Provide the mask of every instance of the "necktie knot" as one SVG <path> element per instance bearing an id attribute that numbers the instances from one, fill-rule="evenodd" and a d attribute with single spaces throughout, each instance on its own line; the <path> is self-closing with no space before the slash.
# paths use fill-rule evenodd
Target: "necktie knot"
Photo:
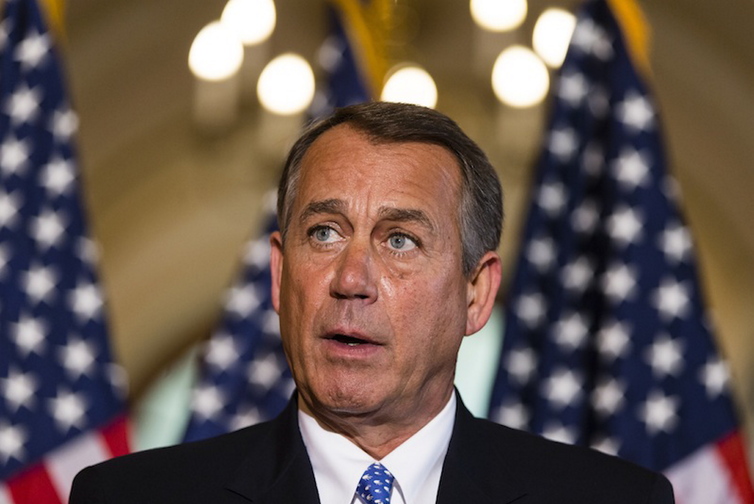
<path id="1" fill-rule="evenodd" d="M 390 504 L 391 493 L 394 477 L 386 468 L 379 463 L 373 463 L 366 469 L 361 478 L 356 491 L 357 495 L 367 504 Z"/>

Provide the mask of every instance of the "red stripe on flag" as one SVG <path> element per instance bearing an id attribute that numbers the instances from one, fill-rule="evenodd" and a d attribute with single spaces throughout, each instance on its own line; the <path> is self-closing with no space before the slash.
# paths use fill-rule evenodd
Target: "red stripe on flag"
<path id="1" fill-rule="evenodd" d="M 101 435 L 105 442 L 110 452 L 113 457 L 123 455 L 130 453 L 129 434 L 128 423 L 125 416 L 121 416 L 106 426 L 101 429 Z"/>
<path id="2" fill-rule="evenodd" d="M 744 449 L 743 440 L 740 432 L 736 431 L 728 436 L 718 443 L 718 451 L 724 461 L 727 468 L 730 474 L 733 485 L 744 504 L 754 504 L 754 491 L 750 477 L 746 454 Z"/>
<path id="3" fill-rule="evenodd" d="M 38 463 L 22 471 L 10 479 L 7 484 L 9 490 L 14 504 L 64 504 L 57 492 L 43 464 Z"/>

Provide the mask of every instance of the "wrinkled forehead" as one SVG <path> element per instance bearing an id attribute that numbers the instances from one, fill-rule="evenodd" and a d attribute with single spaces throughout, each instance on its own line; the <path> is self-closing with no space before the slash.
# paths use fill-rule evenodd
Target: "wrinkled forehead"
<path id="1" fill-rule="evenodd" d="M 346 123 L 336 126 L 320 135 L 311 145 L 301 160 L 299 178 L 309 181 L 326 178 L 333 183 L 356 172 L 367 181 L 383 181 L 387 177 L 420 184 L 428 184 L 438 178 L 444 183 L 459 191 L 461 180 L 461 171 L 458 160 L 450 149 L 435 143 L 409 140 L 405 141 L 379 138 Z"/>
<path id="2" fill-rule="evenodd" d="M 363 205 L 368 198 L 374 207 L 383 206 L 424 207 L 438 218 L 448 214 L 456 222 L 460 197 L 461 177 L 457 159 L 447 148 L 431 143 L 418 142 L 380 141 L 359 130 L 346 125 L 339 125 L 324 133 L 312 144 L 301 161 L 298 186 L 291 202 L 293 214 L 299 214 L 302 208 L 313 201 L 337 198 L 346 201 L 357 201 Z"/>

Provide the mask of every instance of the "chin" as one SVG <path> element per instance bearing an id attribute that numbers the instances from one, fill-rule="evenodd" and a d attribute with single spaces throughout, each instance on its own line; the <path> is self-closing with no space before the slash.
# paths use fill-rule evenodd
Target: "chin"
<path id="1" fill-rule="evenodd" d="M 361 380 L 350 384 L 341 382 L 336 383 L 313 390 L 312 391 L 314 404 L 331 413 L 339 415 L 348 415 L 357 416 L 367 414 L 379 408 L 380 399 L 369 392 L 365 381 Z"/>

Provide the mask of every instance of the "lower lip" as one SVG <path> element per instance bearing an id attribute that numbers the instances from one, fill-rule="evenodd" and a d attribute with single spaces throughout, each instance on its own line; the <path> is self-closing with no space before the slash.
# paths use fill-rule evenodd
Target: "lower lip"
<path id="1" fill-rule="evenodd" d="M 383 350 L 384 346 L 370 343 L 361 343 L 356 345 L 345 343 L 332 339 L 324 340 L 327 350 L 332 356 L 337 357 L 356 359 L 362 359 L 371 357 L 377 354 Z"/>

